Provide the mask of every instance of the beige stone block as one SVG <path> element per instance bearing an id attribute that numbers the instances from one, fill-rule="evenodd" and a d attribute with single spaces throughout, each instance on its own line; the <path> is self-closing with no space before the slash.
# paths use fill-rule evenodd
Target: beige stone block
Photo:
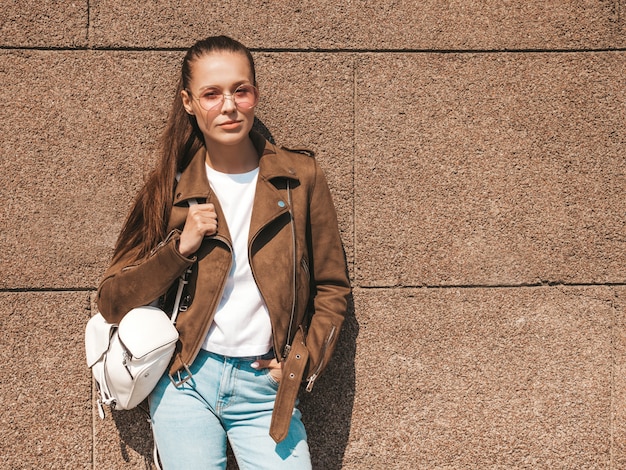
<path id="1" fill-rule="evenodd" d="M 343 469 L 381 468 L 400 469 L 531 468 L 535 469 L 618 468 L 612 462 L 613 445 L 622 447 L 613 436 L 613 380 L 616 370 L 613 359 L 615 335 L 623 335 L 623 326 L 615 330 L 616 318 L 623 317 L 623 307 L 614 302 L 625 294 L 624 288 L 590 287 L 539 287 L 535 288 L 356 290 L 355 311 L 359 326 L 356 353 L 356 386 L 349 441 L 344 460 Z"/>
<path id="2" fill-rule="evenodd" d="M 508 285 L 550 283 L 618 283 L 624 280 L 626 220 L 626 161 L 624 153 L 626 55 L 619 53 L 569 54 L 409 54 L 359 55 L 356 66 L 355 177 L 355 245 L 358 283 L 368 286 L 421 285 Z"/>
<path id="3" fill-rule="evenodd" d="M 0 468 L 7 469 L 44 468 L 49 469 L 72 468 L 91 468 L 92 448 L 92 420 L 90 410 L 91 382 L 84 351 L 84 327 L 90 315 L 89 292 L 2 292 L 0 296 L 0 324 L 3 337 L 0 347 L 0 409 Z"/>
<path id="4" fill-rule="evenodd" d="M 0 260 L 4 268 L 0 277 L 0 287 L 33 287 L 95 286 L 107 265 L 119 230 L 137 190 L 154 162 L 153 151 L 170 107 L 182 55 L 178 52 L 82 52 L 4 51 L 1 59 L 8 65 L 1 80 L 8 85 L 0 91 L 3 104 L 0 117 L 7 125 L 0 130 L 0 168 L 1 194 L 9 202 L 0 219 L 5 228 L 0 234 L 3 249 Z M 267 55 L 259 57 L 259 77 L 263 96 L 258 115 L 278 144 L 311 148 L 317 151 L 334 193 L 344 239 L 349 244 L 352 239 L 352 98 L 351 91 L 352 63 L 343 57 Z M 334 80 L 340 78 L 341 87 L 334 86 Z M 341 104 L 339 112 L 333 112 L 337 102 Z"/>
<path id="5" fill-rule="evenodd" d="M 152 53 L 73 51 L 3 51 L 0 58 L 6 66 L 2 74 L 0 121 L 6 123 L 0 130 L 0 194 L 7 203 L 0 217 L 3 228 L 0 238 L 2 244 L 0 286 L 8 288 L 95 287 L 107 264 L 119 230 L 136 192 L 151 164 L 150 156 L 157 136 L 164 123 L 174 87 L 173 73 L 179 61 L 179 53 Z"/>
<path id="6" fill-rule="evenodd" d="M 0 16 L 0 45 L 7 47 L 83 47 L 87 44 L 88 10 L 89 6 L 87 0 L 71 2 L 50 0 L 43 0 L 35 2 L 28 0 L 14 0 L 10 2 L 4 2 Z"/>
<path id="7" fill-rule="evenodd" d="M 110 47 L 185 47 L 200 37 L 217 34 L 231 34 L 253 48 L 393 50 L 463 50 L 616 48 L 625 46 L 624 21 L 618 2 L 566 2 L 533 0 L 525 2 L 503 2 L 496 0 L 478 2 L 404 1 L 375 1 L 358 0 L 349 2 L 317 1 L 304 3 L 255 0 L 243 4 L 232 2 L 208 2 L 191 4 L 179 1 L 139 2 L 125 2 L 117 0 L 90 1 L 90 37 L 95 45 Z"/>
<path id="8" fill-rule="evenodd" d="M 613 303 L 616 311 L 615 322 L 614 345 L 615 345 L 612 358 L 615 364 L 614 375 L 614 382 L 612 392 L 612 418 L 611 429 L 613 437 L 613 468 L 617 469 L 626 468 L 626 292 L 624 288 L 615 289 L 616 293 Z"/>
<path id="9" fill-rule="evenodd" d="M 336 349 L 327 368 L 316 382 L 311 392 L 300 391 L 300 407 L 307 433 L 313 469 L 340 470 L 346 468 L 346 454 L 349 450 L 351 435 L 354 429 L 353 410 L 355 406 L 357 377 L 355 360 L 360 326 L 351 301 L 349 307 L 349 311 L 339 337 Z M 366 376 L 362 380 L 369 380 Z"/>

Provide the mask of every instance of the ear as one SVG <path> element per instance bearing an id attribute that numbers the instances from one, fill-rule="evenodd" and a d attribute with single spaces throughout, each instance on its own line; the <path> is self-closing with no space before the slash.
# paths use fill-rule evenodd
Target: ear
<path id="1" fill-rule="evenodd" d="M 192 106 L 192 100 L 186 90 L 182 90 L 181 93 L 181 97 L 183 105 L 187 113 L 191 115 L 195 115 Z"/>

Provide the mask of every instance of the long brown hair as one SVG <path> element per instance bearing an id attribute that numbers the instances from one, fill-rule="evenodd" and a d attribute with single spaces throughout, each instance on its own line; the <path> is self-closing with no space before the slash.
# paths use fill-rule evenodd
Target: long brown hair
<path id="1" fill-rule="evenodd" d="M 254 61 L 250 52 L 243 44 L 227 36 L 212 36 L 197 42 L 185 53 L 174 99 L 164 132 L 161 136 L 158 149 L 159 158 L 157 166 L 148 176 L 144 185 L 138 194 L 117 240 L 113 257 L 115 261 L 131 251 L 135 260 L 143 258 L 166 237 L 167 224 L 171 213 L 177 174 L 185 169 L 194 155 L 204 144 L 203 136 L 197 124 L 195 116 L 187 114 L 182 103 L 181 91 L 188 89 L 191 78 L 191 67 L 194 61 L 213 52 L 228 52 L 245 54 L 249 62 L 254 85 L 256 82 Z"/>

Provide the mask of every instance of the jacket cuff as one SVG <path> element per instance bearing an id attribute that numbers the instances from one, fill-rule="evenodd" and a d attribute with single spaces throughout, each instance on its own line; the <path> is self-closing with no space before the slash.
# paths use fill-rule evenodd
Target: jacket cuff
<path id="1" fill-rule="evenodd" d="M 195 255 L 189 258 L 182 255 L 179 250 L 180 234 L 182 233 L 177 229 L 171 231 L 163 242 L 160 243 L 151 254 L 151 257 L 157 257 L 160 265 L 167 271 L 164 272 L 181 272 L 196 261 L 197 257 Z"/>

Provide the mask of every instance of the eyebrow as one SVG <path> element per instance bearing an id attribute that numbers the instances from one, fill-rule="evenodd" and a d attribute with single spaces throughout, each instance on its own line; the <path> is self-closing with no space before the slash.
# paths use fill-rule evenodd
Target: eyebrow
<path id="1" fill-rule="evenodd" d="M 244 84 L 252 85 L 252 84 L 248 79 L 244 80 L 238 81 L 232 84 L 230 88 L 235 89 Z M 206 85 L 199 88 L 199 91 L 203 91 L 207 89 L 210 89 L 214 88 L 222 90 L 223 89 L 221 86 L 215 85 Z"/>

